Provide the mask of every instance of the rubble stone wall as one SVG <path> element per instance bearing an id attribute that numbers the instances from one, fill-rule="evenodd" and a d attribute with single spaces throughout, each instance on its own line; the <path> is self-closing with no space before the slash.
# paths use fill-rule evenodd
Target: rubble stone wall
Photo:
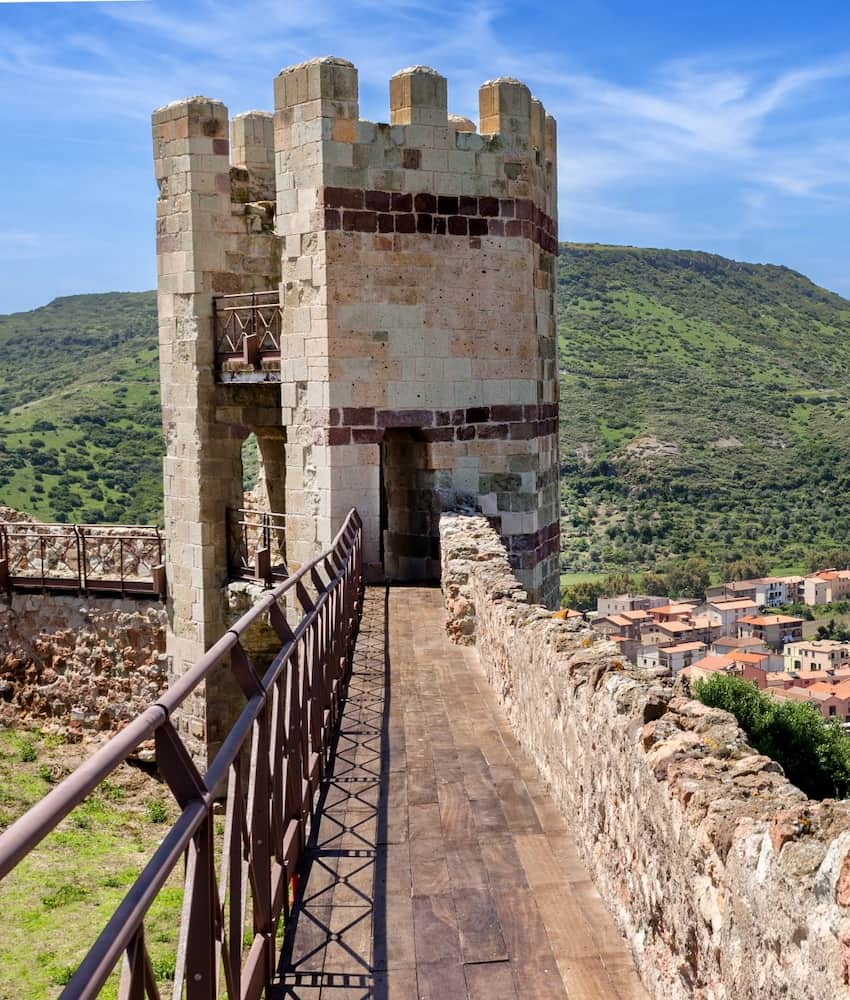
<path id="1" fill-rule="evenodd" d="M 62 730 L 115 731 L 152 703 L 167 686 L 168 672 L 165 654 L 165 612 L 161 605 L 147 600 L 92 598 L 69 596 L 15 594 L 10 605 L 0 602 L 0 726 L 44 725 Z"/>
<path id="2" fill-rule="evenodd" d="M 752 751 L 732 715 L 689 699 L 656 671 L 640 671 L 618 661 L 614 645 L 594 638 L 583 624 L 556 620 L 543 607 L 529 605 L 495 532 L 483 517 L 443 514 L 440 526 L 444 593 L 449 614 L 448 632 L 459 642 L 476 642 L 488 677 L 525 749 L 532 755 L 575 833 L 595 882 L 630 943 L 647 987 L 658 997 L 714 1000 L 838 998 L 850 995 L 850 803 L 810 801 L 786 780 L 778 764 Z"/>

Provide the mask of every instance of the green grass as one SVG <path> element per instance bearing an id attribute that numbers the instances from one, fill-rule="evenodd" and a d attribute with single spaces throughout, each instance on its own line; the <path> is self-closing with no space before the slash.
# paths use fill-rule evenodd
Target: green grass
<path id="1" fill-rule="evenodd" d="M 560 576 L 560 584 L 562 588 L 566 586 L 571 586 L 578 583 L 592 582 L 603 578 L 606 574 L 602 573 L 586 572 L 577 572 L 575 573 L 562 573 Z"/>
<path id="2" fill-rule="evenodd" d="M 768 576 L 803 576 L 806 572 L 805 565 L 801 562 L 789 564 L 780 563 L 771 566 Z"/>
<path id="3" fill-rule="evenodd" d="M 67 817 L 0 885 L 0 911 L 4 923 L 0 940 L 0 1000 L 37 1000 L 57 996 L 161 839 L 164 826 L 146 816 L 145 800 L 155 794 L 171 822 L 177 813 L 170 795 L 141 771 L 124 766 Z M 76 750 L 58 745 L 55 739 L 0 729 L 0 829 L 10 823 L 49 791 L 52 783 L 43 776 Z M 162 970 L 173 969 L 182 896 L 179 869 L 154 903 L 146 922 L 146 937 L 154 966 Z M 101 997 L 117 998 L 118 975 L 116 971 Z M 24 748 L 31 745 L 35 758 L 23 761 Z"/>

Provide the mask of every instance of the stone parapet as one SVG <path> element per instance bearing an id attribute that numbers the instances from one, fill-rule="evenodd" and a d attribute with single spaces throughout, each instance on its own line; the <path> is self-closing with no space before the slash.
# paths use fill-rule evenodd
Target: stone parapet
<path id="1" fill-rule="evenodd" d="M 647 987 L 659 998 L 721 1000 L 789 997 L 798 1000 L 847 997 L 850 974 L 850 803 L 811 801 L 785 778 L 778 764 L 753 752 L 732 715 L 678 695 L 667 678 L 622 664 L 612 644 L 598 640 L 580 623 L 556 620 L 542 607 L 529 604 L 494 530 L 482 516 L 443 514 L 440 523 L 444 593 L 449 615 L 448 631 L 457 641 L 477 643 L 485 670 L 525 750 L 533 756 L 566 818 L 573 824 L 588 867 L 631 946 Z"/>

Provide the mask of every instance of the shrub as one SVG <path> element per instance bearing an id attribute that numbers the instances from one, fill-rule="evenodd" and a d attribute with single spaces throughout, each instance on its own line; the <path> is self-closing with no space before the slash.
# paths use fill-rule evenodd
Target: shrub
<path id="1" fill-rule="evenodd" d="M 168 814 L 165 804 L 158 800 L 149 800 L 146 806 L 146 815 L 149 822 L 158 824 L 167 822 Z"/>
<path id="2" fill-rule="evenodd" d="M 52 978 L 53 984 L 61 986 L 68 985 L 76 971 L 76 967 L 71 965 L 67 965 L 56 968 L 53 973 Z"/>
<path id="3" fill-rule="evenodd" d="M 754 749 L 778 762 L 791 782 L 813 799 L 850 797 L 850 740 L 838 720 L 825 721 L 816 708 L 809 702 L 778 702 L 761 692 L 750 682 L 726 675 L 717 675 L 694 683 L 694 694 L 704 704 L 726 710 L 734 715 Z"/>
<path id="4" fill-rule="evenodd" d="M 81 901 L 88 895 L 88 890 L 80 886 L 65 884 L 59 888 L 56 892 L 42 898 L 41 903 L 48 909 L 54 909 Z"/>

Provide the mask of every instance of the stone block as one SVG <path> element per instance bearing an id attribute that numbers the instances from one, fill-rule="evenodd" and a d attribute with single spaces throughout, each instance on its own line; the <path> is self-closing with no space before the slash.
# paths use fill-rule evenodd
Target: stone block
<path id="1" fill-rule="evenodd" d="M 445 125 L 447 121 L 447 80 L 430 67 L 418 66 L 395 73 L 390 81 L 390 119 L 392 125 Z"/>

